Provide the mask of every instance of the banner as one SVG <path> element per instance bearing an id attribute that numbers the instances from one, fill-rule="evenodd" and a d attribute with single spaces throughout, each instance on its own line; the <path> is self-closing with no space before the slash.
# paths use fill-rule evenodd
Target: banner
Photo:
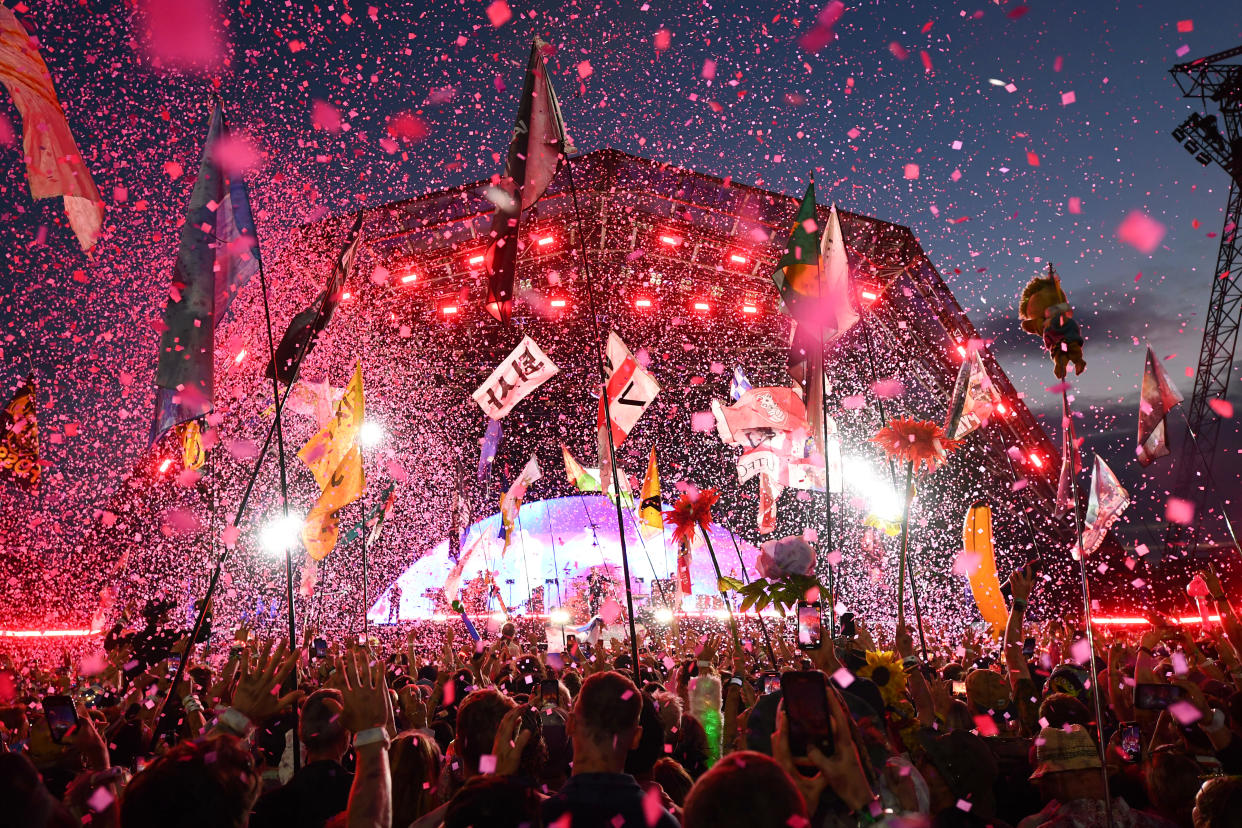
<path id="1" fill-rule="evenodd" d="M 363 422 L 365 413 L 363 381 L 360 363 L 357 363 L 352 377 L 338 405 L 333 419 L 311 438 L 296 455 L 310 468 L 322 492 L 326 489 L 333 472 L 341 463 L 346 454 L 354 447 Z"/>
<path id="2" fill-rule="evenodd" d="M 309 555 L 317 561 L 321 560 L 331 552 L 338 540 L 338 518 L 339 510 L 356 501 L 361 495 L 365 487 L 360 447 L 354 446 L 331 475 L 322 493 L 307 518 L 302 531 L 303 541 Z"/>
<path id="3" fill-rule="evenodd" d="M 471 396 L 487 416 L 494 420 L 499 420 L 509 413 L 516 404 L 550 378 L 558 373 L 559 369 L 530 337 L 526 336 L 517 347 Z"/>
<path id="4" fill-rule="evenodd" d="M 489 419 L 487 427 L 482 441 L 476 479 L 480 483 L 485 482 L 495 459 L 503 434 L 501 421 Z"/>
<path id="5" fill-rule="evenodd" d="M 1008 618 L 1008 611 L 1000 587 L 996 564 L 993 540 L 991 507 L 983 500 L 974 502 L 966 512 L 963 530 L 963 552 L 960 567 L 968 577 L 973 597 L 983 619 L 990 626 L 993 637 L 998 637 L 1005 629 Z"/>
<path id="6" fill-rule="evenodd" d="M 961 439 L 987 423 L 1001 398 L 989 378 L 978 350 L 972 350 L 961 366 L 950 402 L 945 431 L 951 439 Z"/>
<path id="7" fill-rule="evenodd" d="M 22 128 L 22 153 L 26 162 L 26 175 L 32 198 L 37 200 L 61 195 L 69 223 L 83 251 L 90 251 L 96 244 L 104 213 L 103 201 L 74 139 L 53 85 L 51 75 L 36 46 L 38 41 L 30 36 L 10 9 L 0 6 L 0 81 L 8 90 L 21 116 Z"/>
<path id="8" fill-rule="evenodd" d="M 619 447 L 660 390 L 658 383 L 639 363 L 614 330 L 607 340 L 608 379 L 606 389 L 612 426 L 613 446 Z M 602 429 L 605 421 L 605 405 L 601 396 L 596 425 Z"/>
<path id="9" fill-rule="evenodd" d="M 1137 441 L 1137 457 L 1140 464 L 1145 466 L 1170 453 L 1167 438 L 1167 416 L 1172 408 L 1183 401 L 1183 397 L 1171 381 L 1167 373 L 1149 345 L 1146 352 L 1145 370 L 1141 386 Z"/>
<path id="10" fill-rule="evenodd" d="M 717 400 L 712 400 L 712 410 L 720 438 L 727 445 L 753 447 L 758 446 L 777 431 L 789 432 L 800 431 L 809 436 L 809 428 L 806 407 L 802 399 L 794 389 L 787 387 L 758 387 L 744 391 L 736 403 L 726 407 Z"/>
<path id="11" fill-rule="evenodd" d="M 371 532 L 367 539 L 367 545 L 373 545 L 378 541 L 383 526 L 391 515 L 395 504 L 395 483 L 391 483 L 379 494 L 379 502 L 375 504 L 368 510 L 364 519 L 353 525 L 340 535 L 337 544 L 344 547 L 359 537 L 370 527 Z"/>
<path id="12" fill-rule="evenodd" d="M 649 539 L 663 534 L 663 528 L 661 487 L 655 448 L 651 450 L 647 471 L 642 486 L 640 496 L 638 527 L 643 538 Z"/>
<path id="13" fill-rule="evenodd" d="M 29 488 L 37 487 L 41 473 L 37 416 L 37 386 L 34 375 L 30 374 L 0 414 L 0 478 L 8 479 Z"/>
<path id="14" fill-rule="evenodd" d="M 500 497 L 500 510 L 505 542 L 502 551 L 502 556 L 508 549 L 521 506 L 529 486 L 540 479 L 542 475 L 536 456 L 532 454 L 527 463 L 507 491 Z"/>
<path id="15" fill-rule="evenodd" d="M 1082 547 L 1084 554 L 1089 555 L 1099 547 L 1110 528 L 1130 504 L 1129 496 L 1105 461 L 1096 454 L 1094 460 L 1089 502 L 1085 518 L 1085 528 L 1082 539 Z"/>
<path id="16" fill-rule="evenodd" d="M 772 476 L 766 473 L 759 473 L 759 504 L 757 516 L 757 529 L 760 534 L 768 534 L 775 530 L 777 513 L 777 505 L 782 487 L 773 480 Z"/>

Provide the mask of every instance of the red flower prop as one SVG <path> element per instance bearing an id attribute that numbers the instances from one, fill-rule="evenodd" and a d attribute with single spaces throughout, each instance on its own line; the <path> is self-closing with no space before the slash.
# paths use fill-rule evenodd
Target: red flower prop
<path id="1" fill-rule="evenodd" d="M 712 521 L 711 509 L 719 497 L 717 490 L 711 488 L 698 491 L 694 496 L 687 492 L 682 494 L 675 503 L 673 509 L 664 513 L 674 526 L 673 537 L 674 542 L 691 542 L 696 525 L 707 535 Z"/>
<path id="2" fill-rule="evenodd" d="M 946 459 L 948 452 L 957 447 L 961 441 L 949 439 L 940 425 L 932 421 L 921 421 L 911 418 L 898 417 L 890 420 L 888 424 L 870 439 L 884 449 L 890 458 L 912 463 L 917 472 L 924 464 L 931 473 Z"/>

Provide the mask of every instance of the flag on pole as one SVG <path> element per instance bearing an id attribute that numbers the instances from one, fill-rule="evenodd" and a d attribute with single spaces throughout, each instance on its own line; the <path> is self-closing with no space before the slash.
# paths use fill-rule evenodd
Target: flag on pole
<path id="1" fill-rule="evenodd" d="M 149 439 L 152 444 L 172 426 L 203 416 L 212 411 L 214 380 L 214 332 L 224 319 L 233 299 L 260 267 L 260 255 L 245 182 L 239 173 L 229 172 L 216 161 L 216 147 L 229 139 L 229 132 L 221 104 L 214 108 L 198 174 L 181 230 L 179 248 L 168 302 L 165 308 L 156 377 L 157 394 L 155 415 Z"/>
<path id="2" fill-rule="evenodd" d="M 817 295 L 819 283 L 819 227 L 817 223 L 814 183 L 810 182 L 793 220 L 785 252 L 778 261 L 777 268 L 772 277 L 788 312 L 800 319 L 809 301 Z"/>
<path id="3" fill-rule="evenodd" d="M 622 474 L 619 484 L 614 486 L 611 473 L 612 468 L 606 419 L 605 403 L 603 394 L 607 394 L 607 415 L 611 416 L 612 447 L 619 447 L 660 390 L 658 383 L 639 363 L 614 330 L 609 336 L 607 344 L 608 376 L 598 407 L 597 426 L 598 450 L 601 490 L 610 495 L 632 500 L 628 478 Z"/>
<path id="4" fill-rule="evenodd" d="M 480 484 L 485 481 L 493 463 L 502 437 L 502 425 L 500 420 L 489 419 L 485 434 L 482 441 L 479 462 L 477 472 L 477 480 Z"/>
<path id="5" fill-rule="evenodd" d="M 961 439 L 987 423 L 1001 399 L 990 379 L 978 350 L 972 350 L 963 362 L 958 375 L 950 402 L 945 430 L 951 439 Z"/>
<path id="6" fill-rule="evenodd" d="M 90 251 L 96 244 L 104 212 L 103 202 L 73 137 L 55 90 L 50 73 L 37 48 L 37 40 L 31 37 L 11 10 L 0 5 L 0 81 L 8 90 L 21 116 L 27 179 L 33 200 L 61 196 L 69 223 L 83 251 Z"/>
<path id="7" fill-rule="evenodd" d="M 690 540 L 682 537 L 678 542 L 677 563 L 677 576 L 679 593 L 683 596 L 692 595 L 692 581 L 691 576 L 692 554 Z"/>
<path id="8" fill-rule="evenodd" d="M 1170 453 L 1167 437 L 1167 416 L 1172 408 L 1183 401 L 1182 395 L 1173 384 L 1164 368 L 1149 345 L 1146 352 L 1146 364 L 1141 388 L 1137 440 L 1137 455 L 1140 465 L 1145 466 Z"/>
<path id="9" fill-rule="evenodd" d="M 37 416 L 37 383 L 31 373 L 0 413 L 0 478 L 9 479 L 28 488 L 35 488 L 38 484 L 41 473 Z"/>
<path id="10" fill-rule="evenodd" d="M 367 538 L 367 545 L 373 545 L 378 541 L 381 534 L 382 527 L 391 515 L 395 505 L 395 483 L 390 483 L 379 495 L 378 502 L 371 506 L 364 518 L 341 534 L 338 540 L 338 545 L 345 546 L 362 535 L 369 527 L 371 531 Z"/>
<path id="11" fill-rule="evenodd" d="M 741 366 L 735 366 L 733 370 L 733 376 L 730 385 L 730 401 L 737 402 L 744 393 L 753 387 L 751 383 L 745 375 Z"/>
<path id="12" fill-rule="evenodd" d="M 849 266 L 837 210 L 834 204 L 830 210 L 828 223 L 821 237 L 820 258 L 822 265 L 818 290 L 813 299 L 817 307 L 815 317 L 822 327 L 825 344 L 834 341 L 856 324 L 860 317 L 853 303 L 849 275 Z"/>
<path id="13" fill-rule="evenodd" d="M 506 492 L 501 495 L 500 502 L 500 509 L 505 541 L 502 556 L 507 550 L 511 541 L 514 527 L 516 523 L 521 506 L 529 486 L 540 479 L 542 474 L 536 457 L 533 453 L 527 463 Z"/>
<path id="14" fill-rule="evenodd" d="M 663 534 L 663 528 L 661 487 L 655 447 L 653 447 L 650 454 L 648 466 L 641 490 L 639 510 L 639 531 L 645 540 Z"/>
<path id="15" fill-rule="evenodd" d="M 1063 397 L 1062 426 L 1063 430 L 1062 449 L 1062 461 L 1058 481 L 1057 504 L 1053 514 L 1059 517 L 1068 513 L 1070 509 L 1077 510 L 1078 506 L 1074 499 L 1073 476 L 1082 472 L 1082 459 L 1078 449 L 1078 443 L 1067 401 Z"/>
<path id="16" fill-rule="evenodd" d="M 456 600 L 465 568 L 486 537 L 488 533 L 480 533 L 475 539 L 460 555 L 457 561 L 447 576 L 443 586 L 445 601 L 450 604 Z"/>
<path id="17" fill-rule="evenodd" d="M 270 379 L 274 374 L 281 383 L 290 384 L 296 379 L 300 361 L 313 350 L 319 335 L 329 323 L 344 293 L 345 284 L 352 272 L 362 236 L 363 211 L 358 211 L 346 238 L 346 242 L 335 262 L 325 287 L 307 308 L 294 316 L 280 341 L 273 359 L 269 361 L 264 375 Z"/>
<path id="18" fill-rule="evenodd" d="M 365 415 L 363 380 L 360 361 L 337 407 L 334 417 L 304 445 L 297 455 L 310 469 L 322 491 L 326 490 L 333 473 L 356 443 Z"/>
<path id="19" fill-rule="evenodd" d="M 1099 547 L 1109 529 L 1130 504 L 1128 492 L 1123 488 L 1115 475 L 1103 459 L 1097 453 L 1094 457 L 1090 496 L 1085 519 L 1085 528 L 1082 539 L 1082 547 L 1084 554 L 1089 555 Z"/>
<path id="20" fill-rule="evenodd" d="M 178 428 L 182 442 L 183 468 L 191 470 L 196 470 L 202 467 L 205 461 L 205 450 L 203 445 L 201 431 L 198 420 L 194 420 L 181 424 Z"/>
<path id="21" fill-rule="evenodd" d="M 302 531 L 302 539 L 309 555 L 316 561 L 320 561 L 332 551 L 338 539 L 338 516 L 341 509 L 357 500 L 366 488 L 360 447 L 355 445 L 332 473 L 316 503 L 307 518 Z"/>
<path id="22" fill-rule="evenodd" d="M 509 356 L 497 367 L 483 384 L 471 396 L 490 419 L 499 420 L 509 413 L 518 402 L 557 373 L 559 369 L 546 355 L 530 336 L 526 336 Z"/>
<path id="23" fill-rule="evenodd" d="M 757 529 L 760 534 L 769 534 L 776 528 L 777 504 L 783 487 L 774 481 L 770 474 L 761 471 L 759 475 L 759 505 L 757 515 Z"/>
<path id="24" fill-rule="evenodd" d="M 563 460 L 568 482 L 573 485 L 581 492 L 599 492 L 600 488 L 598 477 L 592 475 L 578 463 L 569 451 L 566 446 L 562 445 Z"/>
<path id="25" fill-rule="evenodd" d="M 500 187 L 493 188 L 489 196 L 497 206 L 491 228 L 492 242 L 484 257 L 488 278 L 487 311 L 502 324 L 509 324 L 519 242 L 519 228 L 522 212 L 535 204 L 543 194 L 558 170 L 561 160 L 571 151 L 559 105 L 544 62 L 544 53 L 548 45 L 537 38 L 532 43 L 522 95 Z"/>

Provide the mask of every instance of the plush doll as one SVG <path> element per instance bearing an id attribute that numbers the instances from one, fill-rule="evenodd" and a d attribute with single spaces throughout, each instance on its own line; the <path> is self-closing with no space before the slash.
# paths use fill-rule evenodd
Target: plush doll
<path id="1" fill-rule="evenodd" d="M 1073 318 L 1073 312 L 1066 295 L 1054 275 L 1034 277 L 1024 288 L 1020 303 L 1020 317 L 1022 329 L 1029 333 L 1042 336 L 1044 344 L 1054 363 L 1054 374 L 1061 379 L 1066 378 L 1068 362 L 1074 362 L 1075 374 L 1080 374 L 1085 367 L 1082 350 L 1084 340 L 1078 325 Z"/>

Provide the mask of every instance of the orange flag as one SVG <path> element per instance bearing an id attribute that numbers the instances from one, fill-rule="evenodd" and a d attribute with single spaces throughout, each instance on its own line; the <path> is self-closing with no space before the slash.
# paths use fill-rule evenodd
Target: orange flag
<path id="1" fill-rule="evenodd" d="M 50 73 L 35 44 L 11 10 L 0 5 L 0 81 L 8 90 L 21 116 L 28 182 L 34 199 L 63 196 L 66 215 L 83 251 L 91 251 L 97 240 L 103 216 L 103 203 L 89 170 L 83 160 L 70 130 L 53 84 Z"/>

